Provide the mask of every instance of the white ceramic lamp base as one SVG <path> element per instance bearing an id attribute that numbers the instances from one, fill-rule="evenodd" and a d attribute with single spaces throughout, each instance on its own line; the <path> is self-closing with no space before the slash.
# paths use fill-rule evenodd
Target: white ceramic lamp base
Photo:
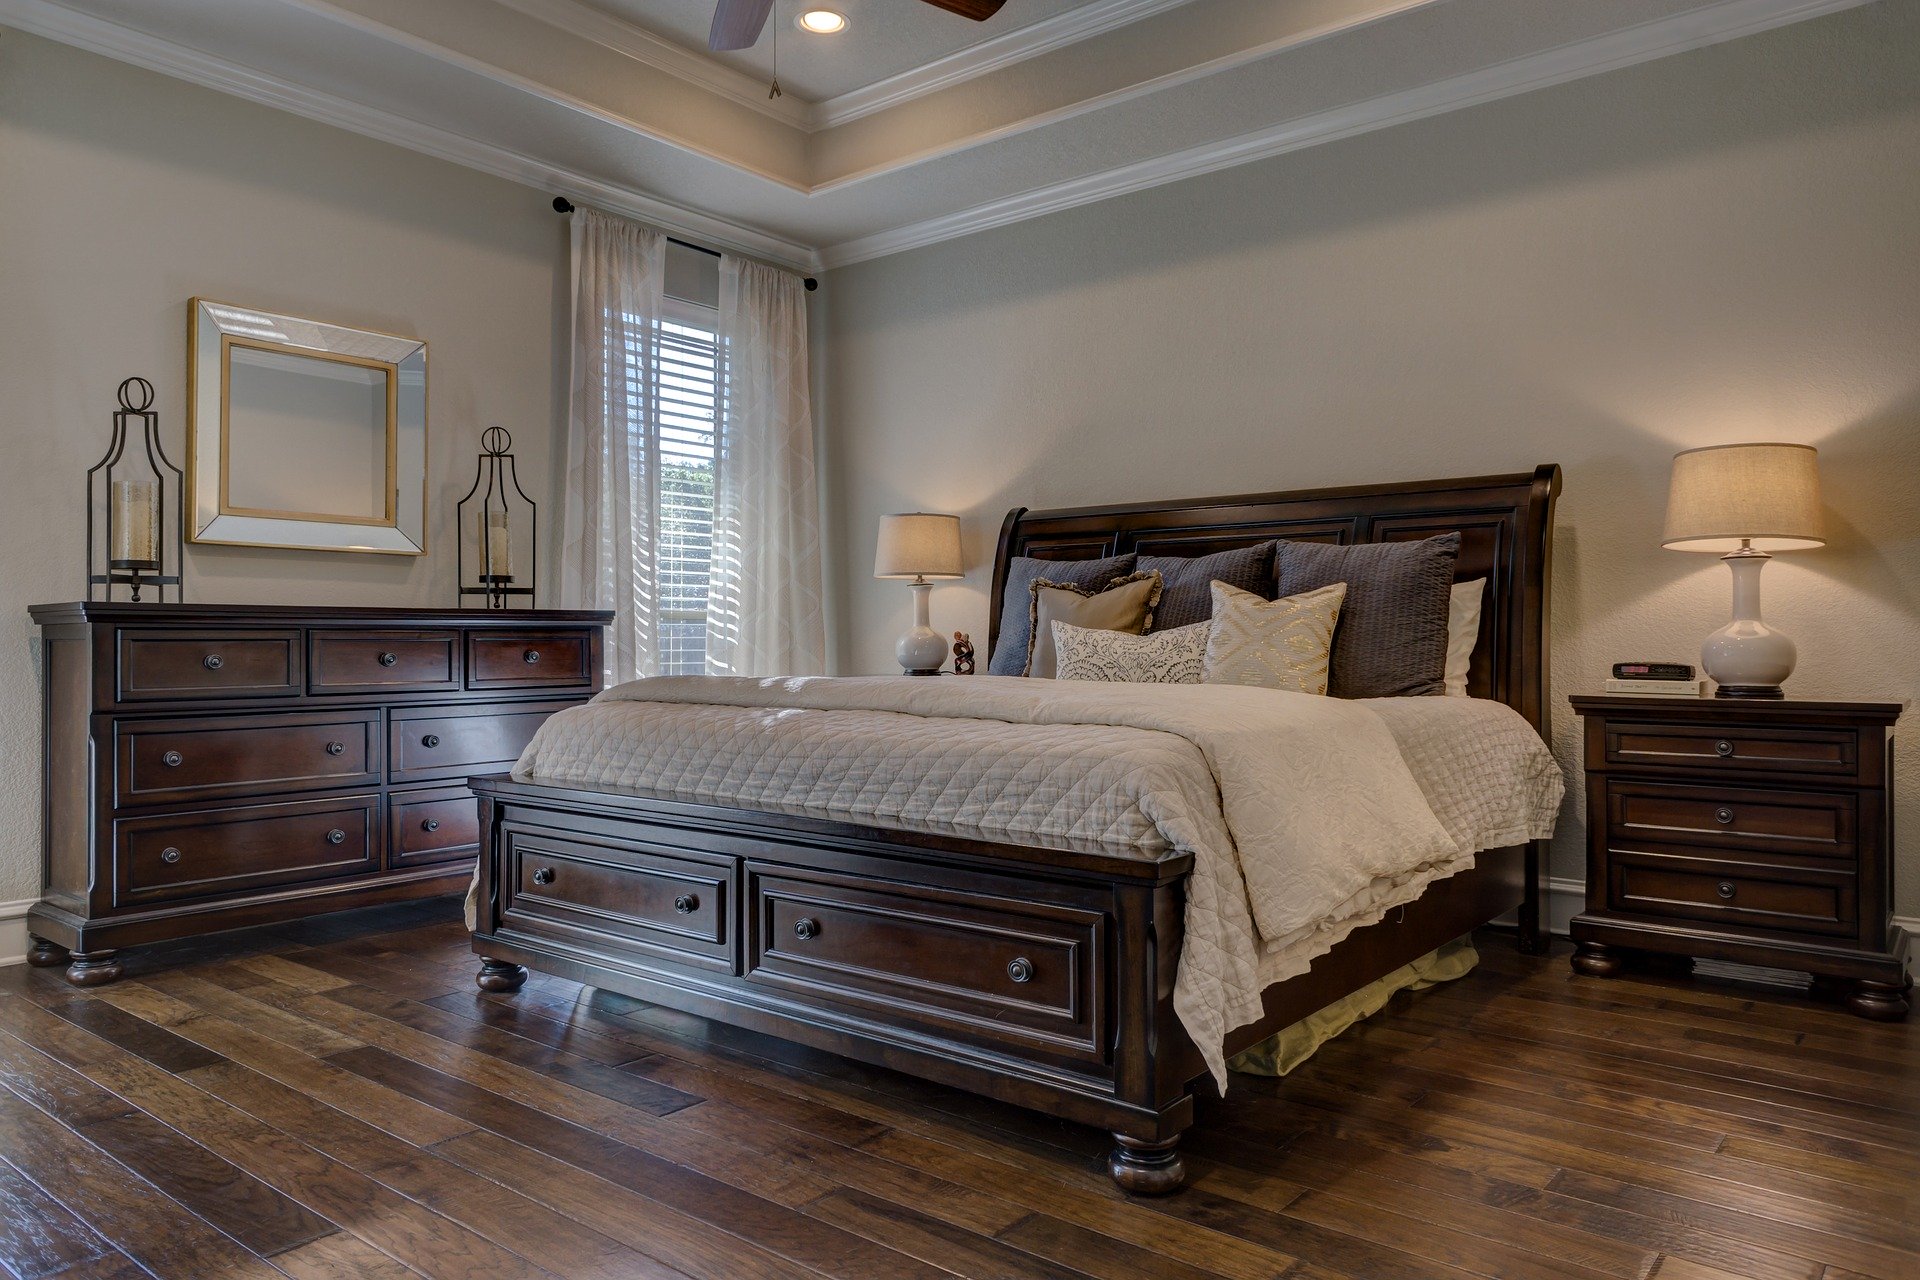
<path id="1" fill-rule="evenodd" d="M 930 599 L 931 584 L 922 579 L 911 584 L 915 597 L 915 625 L 901 635 L 896 644 L 896 659 L 906 675 L 918 676 L 937 675 L 949 654 L 946 639 L 930 627 Z"/>
<path id="2" fill-rule="evenodd" d="M 1797 654 L 1793 641 L 1761 620 L 1759 585 L 1761 570 L 1771 557 L 1763 551 L 1744 549 L 1723 557 L 1734 575 L 1733 621 L 1708 637 L 1701 650 L 1702 668 L 1717 685 L 1716 696 L 1726 698 L 1779 699 L 1785 697 L 1781 686 L 1794 670 Z"/>

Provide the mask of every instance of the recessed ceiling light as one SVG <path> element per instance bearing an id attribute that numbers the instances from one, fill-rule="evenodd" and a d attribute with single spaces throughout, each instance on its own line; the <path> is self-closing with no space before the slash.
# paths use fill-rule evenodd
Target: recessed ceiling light
<path id="1" fill-rule="evenodd" d="M 797 15 L 795 23 L 800 30 L 814 34 L 835 34 L 845 31 L 850 23 L 845 15 L 833 10 L 821 8 L 806 9 Z"/>

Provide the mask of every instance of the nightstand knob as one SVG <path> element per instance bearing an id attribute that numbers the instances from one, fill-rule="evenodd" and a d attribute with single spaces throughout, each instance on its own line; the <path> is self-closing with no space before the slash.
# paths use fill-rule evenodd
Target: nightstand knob
<path id="1" fill-rule="evenodd" d="M 423 746 L 429 748 L 434 748 L 440 745 L 440 737 L 435 734 L 427 734 L 422 737 L 421 741 Z"/>
<path id="2" fill-rule="evenodd" d="M 531 877 L 532 881 L 535 885 L 549 885 L 554 882 L 555 876 L 553 869 L 544 867 L 534 870 Z"/>
<path id="3" fill-rule="evenodd" d="M 795 923 L 794 930 L 795 936 L 802 941 L 810 940 L 818 936 L 820 928 L 818 921 L 811 918 L 802 918 Z"/>
<path id="4" fill-rule="evenodd" d="M 1735 894 L 1735 885 L 1731 882 L 1723 881 L 1718 883 L 1716 890 L 1719 897 L 1723 899 L 1732 899 Z"/>
<path id="5" fill-rule="evenodd" d="M 340 845 L 344 843 L 346 839 L 346 832 L 342 829 L 335 828 L 328 831 L 326 835 L 327 842 L 334 845 Z"/>
<path id="6" fill-rule="evenodd" d="M 325 750 L 328 755 L 337 757 L 343 754 L 345 749 L 344 743 L 339 741 L 331 741 L 326 744 Z"/>
<path id="7" fill-rule="evenodd" d="M 161 858 L 163 862 L 170 865 L 179 863 L 182 856 L 181 851 L 176 847 L 167 847 L 161 851 Z"/>
<path id="8" fill-rule="evenodd" d="M 224 664 L 222 656 L 216 653 L 207 655 L 203 660 L 203 666 L 209 670 L 220 670 Z"/>
<path id="9" fill-rule="evenodd" d="M 184 757 L 178 750 L 167 750 L 161 757 L 162 763 L 168 767 L 178 767 L 183 763 Z"/>
<path id="10" fill-rule="evenodd" d="M 529 648 L 523 652 L 523 663 L 530 665 L 537 664 L 540 660 L 540 653 L 537 649 Z"/>
<path id="11" fill-rule="evenodd" d="M 436 832 L 441 825 L 438 819 L 427 818 L 421 824 L 422 830 L 429 833 Z"/>
<path id="12" fill-rule="evenodd" d="M 1720 740 L 1715 743 L 1715 751 L 1718 756 L 1723 758 L 1731 756 L 1735 750 L 1733 742 L 1726 740 Z"/>
<path id="13" fill-rule="evenodd" d="M 1016 983 L 1026 983 L 1033 977 L 1033 967 L 1030 961 L 1024 957 L 1017 957 L 1007 966 L 1007 972 L 1010 980 Z"/>
<path id="14" fill-rule="evenodd" d="M 697 910 L 699 901 L 696 895 L 689 893 L 683 893 L 676 897 L 673 904 L 675 911 L 680 914 L 690 914 Z"/>
<path id="15" fill-rule="evenodd" d="M 1715 812 L 1715 817 L 1716 821 L 1724 825 L 1731 824 L 1734 820 L 1735 815 L 1733 810 L 1728 807 L 1720 807 Z"/>
<path id="16" fill-rule="evenodd" d="M 397 654 L 390 652 L 381 652 L 378 656 L 378 661 L 381 666 L 386 667 L 393 667 L 397 662 Z"/>

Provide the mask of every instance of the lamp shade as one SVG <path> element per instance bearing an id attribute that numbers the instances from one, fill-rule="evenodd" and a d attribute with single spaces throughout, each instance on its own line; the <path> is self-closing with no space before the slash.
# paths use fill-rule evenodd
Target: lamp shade
<path id="1" fill-rule="evenodd" d="M 1824 538 L 1816 449 L 1803 444 L 1755 443 L 1686 450 L 1674 456 L 1663 544 L 1668 549 L 1721 553 L 1739 550 L 1744 543 L 1759 551 L 1795 550 L 1823 546 Z"/>
<path id="2" fill-rule="evenodd" d="M 875 557 L 874 574 L 875 578 L 958 578 L 963 576 L 960 539 L 960 524 L 957 516 L 925 513 L 888 514 L 881 519 Z"/>

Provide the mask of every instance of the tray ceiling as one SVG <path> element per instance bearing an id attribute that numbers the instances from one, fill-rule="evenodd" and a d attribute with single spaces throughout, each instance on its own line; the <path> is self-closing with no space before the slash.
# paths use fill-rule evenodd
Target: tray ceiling
<path id="1" fill-rule="evenodd" d="M 707 4 L 674 0 L 0 0 L 2 22 L 652 221 L 678 233 L 811 270 L 861 260 L 1657 57 L 1849 7 L 1864 0 L 1259 0 L 1009 0 L 996 19 L 978 24 L 908 0 L 826 0 L 853 21 L 842 36 L 808 37 L 791 25 L 802 0 L 779 0 L 759 47 L 721 59 L 704 51 Z M 783 97 L 766 96 L 776 43 Z"/>

